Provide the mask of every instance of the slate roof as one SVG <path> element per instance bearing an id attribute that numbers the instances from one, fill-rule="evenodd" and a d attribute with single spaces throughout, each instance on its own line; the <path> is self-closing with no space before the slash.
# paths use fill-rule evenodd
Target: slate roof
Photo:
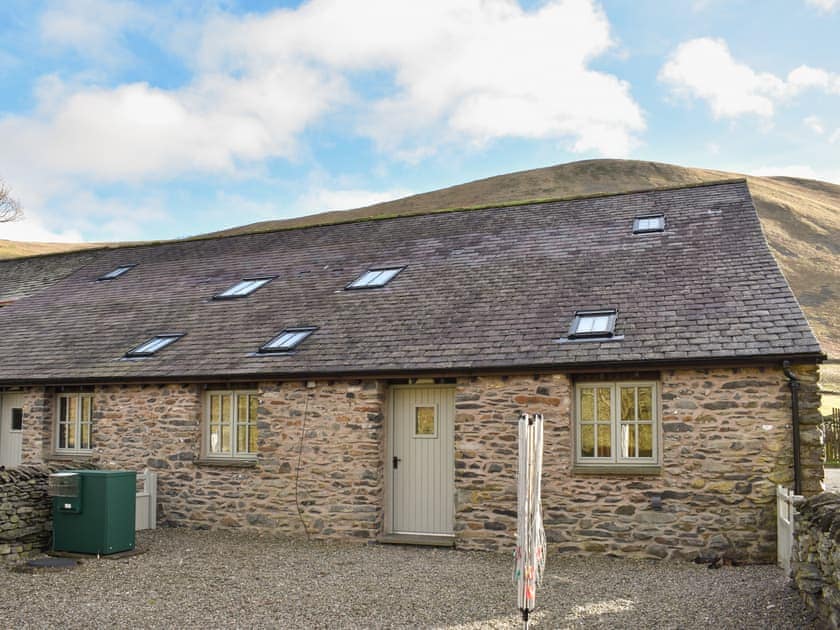
<path id="1" fill-rule="evenodd" d="M 374 220 L 231 237 L 101 250 L 80 269 L 0 311 L 0 383 L 202 379 L 392 373 L 418 374 L 490 369 L 650 365 L 687 362 L 792 358 L 820 360 L 818 344 L 767 246 L 745 181 L 686 188 Z M 617 308 L 616 341 L 564 341 L 576 309 Z M 290 354 L 258 354 L 257 349 L 286 327 L 315 325 L 319 329 Z M 343 288 L 371 266 L 406 266 L 385 288 L 353 291 Z M 278 276 L 246 299 L 212 300 L 212 296 L 248 276 Z M 184 337 L 149 358 L 125 359 L 124 353 L 158 333 L 184 333 Z M 667 218 L 665 232 L 633 235 L 633 218 L 660 212 Z M 97 282 L 97 278 L 123 263 L 137 266 L 116 280 Z"/>

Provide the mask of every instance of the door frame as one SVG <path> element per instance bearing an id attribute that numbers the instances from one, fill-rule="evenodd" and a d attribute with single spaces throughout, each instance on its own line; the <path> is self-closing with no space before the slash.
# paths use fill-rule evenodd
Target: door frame
<path id="1" fill-rule="evenodd" d="M 395 517 L 393 501 L 394 491 L 394 479 L 392 461 L 394 454 L 394 447 L 395 391 L 414 389 L 443 389 L 456 390 L 456 385 L 452 383 L 439 384 L 435 383 L 419 383 L 417 384 L 395 384 L 388 387 L 386 397 L 386 418 L 384 435 L 385 445 L 384 475 L 385 483 L 385 505 L 383 523 L 383 534 L 398 534 L 393 526 Z M 455 414 L 453 409 L 453 420 L 450 429 L 452 436 L 452 451 L 450 455 L 450 463 L 453 472 L 450 501 L 453 505 L 453 531 L 448 534 L 419 534 L 423 536 L 439 536 L 443 538 L 450 537 L 454 534 L 455 474 L 455 445 L 454 434 Z"/>

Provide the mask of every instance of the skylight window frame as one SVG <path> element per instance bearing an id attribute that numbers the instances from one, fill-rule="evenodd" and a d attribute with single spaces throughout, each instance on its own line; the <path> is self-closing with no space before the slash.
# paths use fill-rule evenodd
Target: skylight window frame
<path id="1" fill-rule="evenodd" d="M 315 326 L 296 326 L 285 328 L 271 339 L 260 347 L 258 352 L 262 354 L 281 353 L 288 353 L 294 350 L 314 333 L 319 328 Z M 288 335 L 295 335 L 287 342 L 280 346 L 271 345 L 279 341 Z"/>
<path id="2" fill-rule="evenodd" d="M 661 214 L 653 214 L 636 217 L 634 218 L 633 227 L 633 234 L 640 234 L 664 232 L 665 228 L 665 215 L 660 213 Z M 657 220 L 657 224 L 653 226 L 648 225 L 648 222 L 655 219 Z"/>
<path id="3" fill-rule="evenodd" d="M 355 278 L 352 282 L 345 286 L 345 290 L 361 290 L 382 288 L 389 284 L 406 268 L 406 264 L 401 266 L 381 266 L 369 268 L 360 275 Z M 386 272 L 393 271 L 394 273 L 387 278 L 384 282 L 378 282 L 374 283 L 370 282 L 363 284 L 359 284 L 362 279 L 372 273 L 380 272 Z"/>
<path id="4" fill-rule="evenodd" d="M 184 333 L 167 333 L 165 334 L 155 335 L 144 342 L 136 346 L 124 354 L 124 358 L 140 358 L 152 356 L 156 354 L 160 351 L 168 347 L 185 335 Z M 155 346 L 152 344 L 166 340 L 165 343 Z"/>
<path id="5" fill-rule="evenodd" d="M 212 296 L 212 300 L 226 300 L 246 298 L 275 279 L 278 276 L 255 276 L 244 278 L 234 284 L 223 291 Z M 239 293 L 233 294 L 234 289 L 246 283 L 255 283 L 259 281 L 259 284 L 255 284 L 250 290 L 244 293 Z"/>
<path id="6" fill-rule="evenodd" d="M 138 265 L 135 263 L 133 264 L 127 264 L 119 265 L 113 269 L 109 272 L 97 278 L 97 281 L 107 281 L 116 279 L 122 276 L 128 272 L 132 269 Z"/>
<path id="7" fill-rule="evenodd" d="M 593 309 L 576 311 L 567 336 L 568 339 L 612 339 L 615 335 L 615 324 L 617 317 L 617 309 Z M 584 331 L 579 330 L 581 322 L 586 318 L 603 317 L 608 316 L 607 324 L 605 328 L 599 328 L 598 330 Z"/>

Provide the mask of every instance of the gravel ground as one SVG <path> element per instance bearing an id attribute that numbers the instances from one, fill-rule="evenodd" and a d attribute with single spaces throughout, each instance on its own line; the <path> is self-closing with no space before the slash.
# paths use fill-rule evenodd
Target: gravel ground
<path id="1" fill-rule="evenodd" d="M 235 533 L 163 529 L 138 533 L 138 546 L 147 552 L 125 559 L 88 559 L 74 569 L 29 574 L 0 569 L 0 628 L 375 628 L 521 628 L 510 578 L 511 560 L 507 555 L 395 546 L 306 543 Z M 725 567 L 715 570 L 687 563 L 551 556 L 531 624 L 533 628 L 678 628 L 755 629 L 812 627 L 811 618 L 779 569 L 773 566 Z"/>

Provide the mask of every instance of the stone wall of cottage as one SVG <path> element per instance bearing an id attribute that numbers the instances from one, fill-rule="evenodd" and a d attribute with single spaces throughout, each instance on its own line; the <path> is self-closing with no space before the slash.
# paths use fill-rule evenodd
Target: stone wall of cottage
<path id="1" fill-rule="evenodd" d="M 820 627 L 833 628 L 840 628 L 840 496 L 831 492 L 809 498 L 798 507 L 791 567 L 793 580 L 803 599 L 817 614 L 821 620 Z"/>
<path id="2" fill-rule="evenodd" d="M 584 554 L 609 554 L 658 558 L 683 558 L 727 554 L 754 561 L 772 561 L 775 556 L 774 484 L 792 484 L 790 392 L 780 368 L 677 369 L 660 371 L 663 463 L 656 475 L 588 474 L 573 470 L 572 379 L 565 375 L 459 377 L 456 387 L 455 452 L 456 543 L 463 549 L 508 550 L 515 530 L 517 421 L 520 412 L 543 413 L 546 419 L 543 494 L 546 529 L 552 550 Z M 86 462 L 103 468 L 152 469 L 158 472 L 159 523 L 192 527 L 262 529 L 296 537 L 371 539 L 381 533 L 384 519 L 385 415 L 387 384 L 379 380 L 260 383 L 258 459 L 254 466 L 232 467 L 202 460 L 201 429 L 204 389 L 201 385 L 111 385 L 94 387 L 94 453 Z M 802 452 L 806 495 L 821 491 L 822 473 L 816 367 L 794 366 L 801 380 Z M 50 457 L 54 391 L 35 387 L 29 391 L 24 412 L 24 460 L 38 463 Z M 654 496 L 661 500 L 661 509 L 653 507 Z"/>
<path id="3" fill-rule="evenodd" d="M 369 539 L 381 531 L 383 496 L 383 408 L 386 390 L 379 381 L 317 382 L 312 386 L 300 382 L 264 383 L 255 388 L 260 392 L 258 458 L 254 465 L 234 466 L 202 459 L 201 432 L 204 386 L 191 384 L 143 385 L 110 385 L 94 387 L 93 454 L 76 460 L 101 468 L 141 470 L 148 467 L 158 472 L 158 521 L 163 525 L 215 528 L 267 529 L 284 535 Z M 23 412 L 29 419 L 24 461 L 51 459 L 52 392 L 41 389 L 30 391 L 30 403 Z"/>
<path id="4" fill-rule="evenodd" d="M 543 512 L 548 541 L 553 550 L 581 554 L 603 553 L 637 557 L 690 559 L 724 554 L 749 561 L 775 560 L 775 484 L 792 484 L 790 395 L 786 379 L 779 368 L 666 369 L 660 373 L 662 409 L 662 467 L 657 474 L 589 474 L 573 469 L 572 380 L 560 374 L 529 377 L 477 377 L 460 380 L 456 400 L 456 533 L 460 548 L 500 550 L 509 547 L 516 519 L 516 425 L 519 412 L 542 413 L 546 419 L 543 488 Z M 802 453 L 806 494 L 820 491 L 822 477 L 816 367 L 799 365 L 794 371 L 801 378 Z M 653 506 L 654 496 L 662 502 L 660 507 Z"/>

